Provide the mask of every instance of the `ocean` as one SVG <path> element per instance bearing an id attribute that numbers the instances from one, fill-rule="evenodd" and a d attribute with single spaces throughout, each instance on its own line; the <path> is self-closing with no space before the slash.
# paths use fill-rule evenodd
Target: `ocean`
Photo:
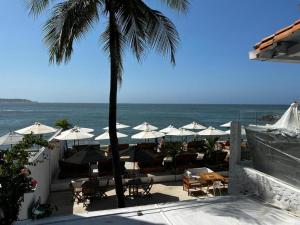
<path id="1" fill-rule="evenodd" d="M 171 124 L 176 127 L 180 127 L 194 121 L 196 121 L 206 126 L 213 126 L 219 128 L 219 125 L 232 120 L 239 120 L 243 125 L 251 124 L 264 124 L 270 122 L 261 120 L 262 117 L 271 115 L 280 116 L 288 107 L 288 105 L 220 105 L 201 104 L 197 105 L 187 104 L 118 104 L 118 122 L 131 126 L 135 126 L 145 121 L 161 129 Z M 36 122 L 40 122 L 50 126 L 54 126 L 56 120 L 61 119 L 68 119 L 71 124 L 95 129 L 94 135 L 98 135 L 104 131 L 103 128 L 108 125 L 108 104 L 70 103 L 34 103 L 32 104 L 0 104 L 0 136 L 12 131 L 28 126 Z M 137 132 L 129 128 L 120 131 L 129 135 Z M 126 138 L 119 142 L 126 142 L 131 141 Z"/>

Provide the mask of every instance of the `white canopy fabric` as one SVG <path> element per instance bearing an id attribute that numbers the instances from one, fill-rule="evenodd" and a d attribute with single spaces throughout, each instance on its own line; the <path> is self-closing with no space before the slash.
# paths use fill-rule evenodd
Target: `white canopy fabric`
<path id="1" fill-rule="evenodd" d="M 222 131 L 210 126 L 211 127 L 209 127 L 206 129 L 197 133 L 198 135 L 203 136 L 220 136 L 227 135 L 226 132 Z"/>
<path id="2" fill-rule="evenodd" d="M 220 125 L 220 127 L 230 128 L 231 126 L 232 121 L 230 121 L 224 124 Z"/>
<path id="3" fill-rule="evenodd" d="M 163 133 L 152 130 L 145 130 L 141 132 L 131 136 L 132 139 L 148 139 L 159 138 L 165 136 L 165 134 Z"/>
<path id="4" fill-rule="evenodd" d="M 89 133 L 83 132 L 80 130 L 76 128 L 74 128 L 70 130 L 69 131 L 64 133 L 64 132 L 59 135 L 55 137 L 55 139 L 60 140 L 79 140 L 92 138 L 94 135 Z"/>
<path id="5" fill-rule="evenodd" d="M 48 126 L 47 126 L 38 122 L 37 122 L 32 125 L 28 127 L 15 131 L 16 133 L 21 134 L 28 134 L 32 133 L 36 135 L 41 134 L 53 133 L 57 131 L 58 130 L 52 127 Z"/>
<path id="6" fill-rule="evenodd" d="M 129 126 L 124 124 L 118 123 L 116 123 L 116 129 L 121 129 L 131 127 Z M 106 127 L 102 129 L 107 130 L 110 129 L 108 128 L 110 127 Z"/>
<path id="7" fill-rule="evenodd" d="M 292 103 L 291 105 L 278 121 L 274 124 L 270 126 L 274 129 L 284 129 L 289 131 L 298 132 L 300 131 L 299 117 L 298 112 L 298 103 Z"/>
<path id="8" fill-rule="evenodd" d="M 182 128 L 186 129 L 197 130 L 201 130 L 206 129 L 206 127 L 194 121 L 193 122 L 182 127 Z"/>
<path id="9" fill-rule="evenodd" d="M 5 136 L 0 137 L 0 145 L 11 145 L 19 143 L 23 139 L 23 135 L 18 134 L 13 132 L 10 132 L 4 135 Z"/>
<path id="10" fill-rule="evenodd" d="M 106 140 L 110 138 L 109 136 L 109 132 L 108 130 L 106 131 L 102 134 L 96 137 L 95 140 Z M 128 135 L 117 132 L 117 137 L 120 138 L 127 137 Z"/>
<path id="11" fill-rule="evenodd" d="M 153 130 L 157 130 L 158 128 L 152 125 L 147 122 L 143 122 L 143 123 L 133 128 L 133 129 L 138 130 L 146 131 L 147 129 L 148 131 L 151 130 L 149 131 Z"/>
<path id="12" fill-rule="evenodd" d="M 256 128 L 264 130 L 281 130 L 279 131 L 283 133 L 287 133 L 290 135 L 294 135 L 294 134 L 298 135 L 300 132 L 299 112 L 298 111 L 298 103 L 295 102 L 291 104 L 291 105 L 276 123 L 272 125 L 271 124 L 261 125 L 254 125 L 250 124 L 249 127 Z"/>
<path id="13" fill-rule="evenodd" d="M 94 129 L 90 128 L 85 128 L 77 126 L 74 126 L 74 127 L 68 130 L 62 132 L 62 134 L 64 134 L 70 132 L 71 132 L 75 129 L 83 133 L 90 133 L 94 131 Z"/>
<path id="14" fill-rule="evenodd" d="M 166 134 L 166 135 L 171 136 L 189 136 L 196 135 L 196 133 L 185 129 L 184 128 L 180 128 L 176 130 Z"/>
<path id="15" fill-rule="evenodd" d="M 159 132 L 164 133 L 168 133 L 177 131 L 178 129 L 171 125 L 169 125 L 169 126 L 165 128 L 160 130 Z"/>

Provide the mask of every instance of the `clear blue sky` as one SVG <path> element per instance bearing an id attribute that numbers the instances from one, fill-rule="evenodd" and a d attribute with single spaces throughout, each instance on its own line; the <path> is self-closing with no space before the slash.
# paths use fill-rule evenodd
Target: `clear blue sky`
<path id="1" fill-rule="evenodd" d="M 248 53 L 256 42 L 300 18 L 299 0 L 191 0 L 191 6 L 188 15 L 184 16 L 162 8 L 159 0 L 149 0 L 152 6 L 160 9 L 173 20 L 181 36 L 181 41 L 177 54 L 177 65 L 173 68 L 167 59 L 153 52 L 149 53 L 141 65 L 129 53 L 124 56 L 124 66 L 123 83 L 119 93 L 119 102 L 128 103 L 264 103 L 274 104 L 289 103 L 295 99 L 300 100 L 300 64 L 290 64 L 252 61 L 248 60 Z M 80 42 L 75 47 L 73 58 L 69 64 L 57 66 L 48 64 L 48 52 L 42 41 L 42 26 L 45 21 L 45 16 L 35 19 L 28 17 L 23 0 L 1 1 L 0 14 L 0 76 L 1 80 L 0 93 L 0 98 L 26 98 L 43 102 L 107 102 L 109 89 L 109 66 L 107 57 L 103 52 L 99 43 L 99 34 L 104 26 L 103 22 L 96 24 L 93 30 Z"/>

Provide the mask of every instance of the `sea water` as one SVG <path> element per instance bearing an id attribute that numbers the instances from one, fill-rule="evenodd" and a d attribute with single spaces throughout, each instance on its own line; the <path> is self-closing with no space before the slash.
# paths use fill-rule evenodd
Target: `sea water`
<path id="1" fill-rule="evenodd" d="M 131 126 L 130 128 L 119 130 L 129 136 L 138 132 L 132 129 L 132 127 L 146 121 L 161 129 L 171 124 L 176 127 L 180 127 L 192 122 L 196 121 L 205 126 L 213 126 L 217 128 L 222 124 L 232 120 L 239 120 L 243 125 L 251 124 L 259 124 L 272 123 L 268 121 L 261 120 L 262 117 L 271 115 L 278 116 L 282 114 L 288 107 L 288 105 L 238 105 L 188 104 L 118 104 L 118 112 L 117 114 L 118 122 Z M 103 128 L 108 125 L 108 104 L 68 103 L 31 103 L 29 104 L 0 104 L 0 137 L 8 132 L 23 128 L 36 122 L 40 122 L 50 126 L 55 126 L 55 121 L 59 119 L 67 119 L 71 124 L 95 129 L 94 135 L 98 135 L 104 132 Z M 125 138 L 123 142 L 127 142 L 130 140 Z"/>

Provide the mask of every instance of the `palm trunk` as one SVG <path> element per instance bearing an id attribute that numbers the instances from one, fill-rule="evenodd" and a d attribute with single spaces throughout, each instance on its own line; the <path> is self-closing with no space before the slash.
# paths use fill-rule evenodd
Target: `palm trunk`
<path id="1" fill-rule="evenodd" d="M 115 18 L 113 13 L 110 13 L 109 19 L 110 29 L 110 59 L 111 69 L 110 73 L 111 73 L 110 87 L 109 110 L 109 130 L 110 142 L 112 150 L 112 159 L 113 165 L 116 194 L 118 201 L 118 208 L 125 207 L 125 203 L 123 187 L 121 173 L 120 161 L 118 147 L 118 143 L 116 126 L 117 108 L 117 99 L 118 77 L 120 70 L 118 60 L 118 54 L 120 53 L 118 35 L 115 24 Z"/>

